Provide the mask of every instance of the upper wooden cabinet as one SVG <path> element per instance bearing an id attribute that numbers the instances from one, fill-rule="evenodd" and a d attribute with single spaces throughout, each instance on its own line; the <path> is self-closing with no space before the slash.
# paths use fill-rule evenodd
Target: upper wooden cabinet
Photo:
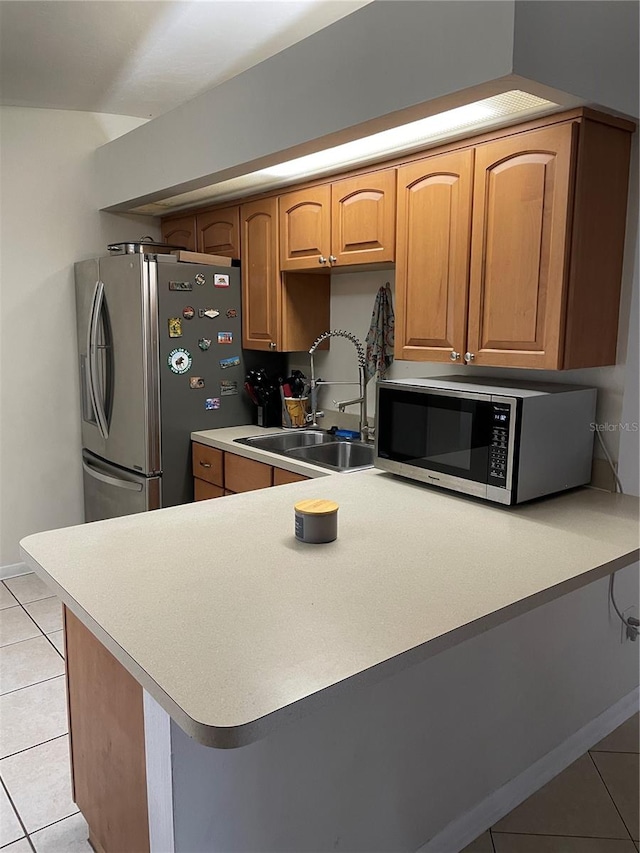
<path id="1" fill-rule="evenodd" d="M 473 179 L 473 149 L 435 156 L 398 169 L 398 220 L 396 276 L 396 358 L 409 360 L 460 361 L 466 343 L 468 271 L 471 224 L 471 203 Z"/>
<path id="2" fill-rule="evenodd" d="M 321 267 L 336 267 L 350 265 L 393 262 L 395 255 L 395 170 L 389 169 L 285 194 L 280 197 L 280 224 L 281 234 L 280 265 L 282 270 L 314 269 Z"/>
<path id="3" fill-rule="evenodd" d="M 280 266 L 282 270 L 296 270 L 323 267 L 328 267 L 331 253 L 331 186 L 328 184 L 289 193 L 279 197 L 280 216 Z"/>
<path id="4" fill-rule="evenodd" d="M 563 324 L 567 251 L 570 235 L 570 194 L 575 145 L 578 134 L 577 124 L 566 124 L 497 141 L 478 148 L 476 154 L 472 250 L 469 301 L 468 350 L 477 364 L 557 368 L 563 363 Z"/>
<path id="5" fill-rule="evenodd" d="M 196 251 L 196 217 L 193 215 L 186 215 L 162 220 L 161 227 L 162 241 L 168 245 L 174 246 L 191 251 Z"/>
<path id="6" fill-rule="evenodd" d="M 196 214 L 197 251 L 205 253 L 238 259 L 240 258 L 240 209 L 237 205 L 232 207 Z"/>
<path id="7" fill-rule="evenodd" d="M 330 312 L 330 275 L 315 275 L 300 273 L 281 273 L 278 263 L 278 198 L 272 197 L 241 205 L 241 221 L 243 260 L 241 265 L 243 304 L 243 345 L 245 349 L 280 351 L 303 351 L 308 349 L 319 334 L 329 328 Z"/>
<path id="8" fill-rule="evenodd" d="M 579 120 L 560 122 L 527 132 L 516 132 L 463 151 L 440 155 L 399 169 L 397 297 L 398 321 L 396 340 L 396 357 L 413 360 L 450 361 L 492 366 L 563 369 L 615 364 L 630 147 L 629 130 L 585 116 Z M 473 157 L 473 185 L 470 262 L 465 262 L 469 249 L 469 176 Z"/>

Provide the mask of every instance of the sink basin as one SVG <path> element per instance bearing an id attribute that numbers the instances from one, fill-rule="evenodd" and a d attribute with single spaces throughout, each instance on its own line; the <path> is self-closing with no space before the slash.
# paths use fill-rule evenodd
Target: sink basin
<path id="1" fill-rule="evenodd" d="M 373 467 L 373 446 L 358 441 L 342 440 L 326 432 L 315 430 L 301 430 L 297 432 L 288 432 L 244 438 L 233 440 L 238 443 L 269 451 L 276 454 L 305 461 L 318 466 L 341 472 Z"/>
<path id="2" fill-rule="evenodd" d="M 292 450 L 286 455 L 339 471 L 354 470 L 373 466 L 373 458 L 374 450 L 373 446 L 360 442 L 339 440 L 329 444 L 310 446 Z"/>
<path id="3" fill-rule="evenodd" d="M 298 432 L 290 432 L 236 439 L 235 442 L 277 453 L 282 453 L 294 449 L 336 442 L 336 437 L 328 433 L 316 430 L 302 430 Z"/>

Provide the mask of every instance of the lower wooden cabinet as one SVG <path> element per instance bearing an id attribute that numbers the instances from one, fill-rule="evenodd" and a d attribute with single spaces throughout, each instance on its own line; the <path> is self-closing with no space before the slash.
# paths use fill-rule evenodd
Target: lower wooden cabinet
<path id="1" fill-rule="evenodd" d="M 194 500 L 198 501 L 221 497 L 239 493 L 302 481 L 310 478 L 283 469 L 243 457 L 237 454 L 223 451 L 192 441 L 192 454 L 194 485 Z"/>
<path id="2" fill-rule="evenodd" d="M 66 668 L 73 798 L 88 824 L 90 842 L 96 853 L 120 853 L 124 851 L 147 853 L 150 849 L 148 825 L 143 698 L 143 688 L 80 621 L 65 606 L 64 617 L 66 656 Z"/>

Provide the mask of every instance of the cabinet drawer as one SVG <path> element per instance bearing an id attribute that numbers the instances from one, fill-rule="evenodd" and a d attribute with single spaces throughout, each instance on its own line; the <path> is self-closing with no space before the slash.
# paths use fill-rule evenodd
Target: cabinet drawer
<path id="1" fill-rule="evenodd" d="M 192 468 L 194 477 L 198 479 L 205 480 L 220 487 L 224 487 L 223 474 L 223 452 L 217 449 L 193 441 L 192 446 Z"/>
<path id="2" fill-rule="evenodd" d="M 308 477 L 282 469 L 274 468 L 273 479 L 273 485 L 275 486 L 299 482 L 309 479 Z"/>
<path id="3" fill-rule="evenodd" d="M 194 482 L 194 501 L 201 501 L 220 497 L 224 495 L 224 491 L 221 487 L 195 477 Z"/>
<path id="4" fill-rule="evenodd" d="M 271 466 L 229 453 L 225 453 L 224 468 L 226 490 L 237 493 L 271 487 L 273 478 L 272 474 L 273 470 Z"/>

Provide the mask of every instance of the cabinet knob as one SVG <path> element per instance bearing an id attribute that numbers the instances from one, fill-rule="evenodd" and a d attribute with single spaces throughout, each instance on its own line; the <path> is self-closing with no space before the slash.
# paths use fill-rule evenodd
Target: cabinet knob
<path id="1" fill-rule="evenodd" d="M 475 360 L 475 353 L 466 352 L 464 356 L 464 358 L 465 362 L 469 363 Z"/>
<path id="2" fill-rule="evenodd" d="M 323 256 L 321 255 L 318 260 L 319 263 L 321 264 L 325 264 L 327 263 L 327 259 Z"/>
<path id="3" fill-rule="evenodd" d="M 269 345 L 270 349 L 275 350 L 276 348 L 276 343 L 271 341 Z"/>
<path id="4" fill-rule="evenodd" d="M 337 262 L 337 257 L 333 255 L 330 255 L 329 258 L 330 263 L 332 263 L 332 264 Z"/>
<path id="5" fill-rule="evenodd" d="M 450 358 L 453 362 L 460 359 L 460 353 L 453 350 L 450 354 Z"/>

